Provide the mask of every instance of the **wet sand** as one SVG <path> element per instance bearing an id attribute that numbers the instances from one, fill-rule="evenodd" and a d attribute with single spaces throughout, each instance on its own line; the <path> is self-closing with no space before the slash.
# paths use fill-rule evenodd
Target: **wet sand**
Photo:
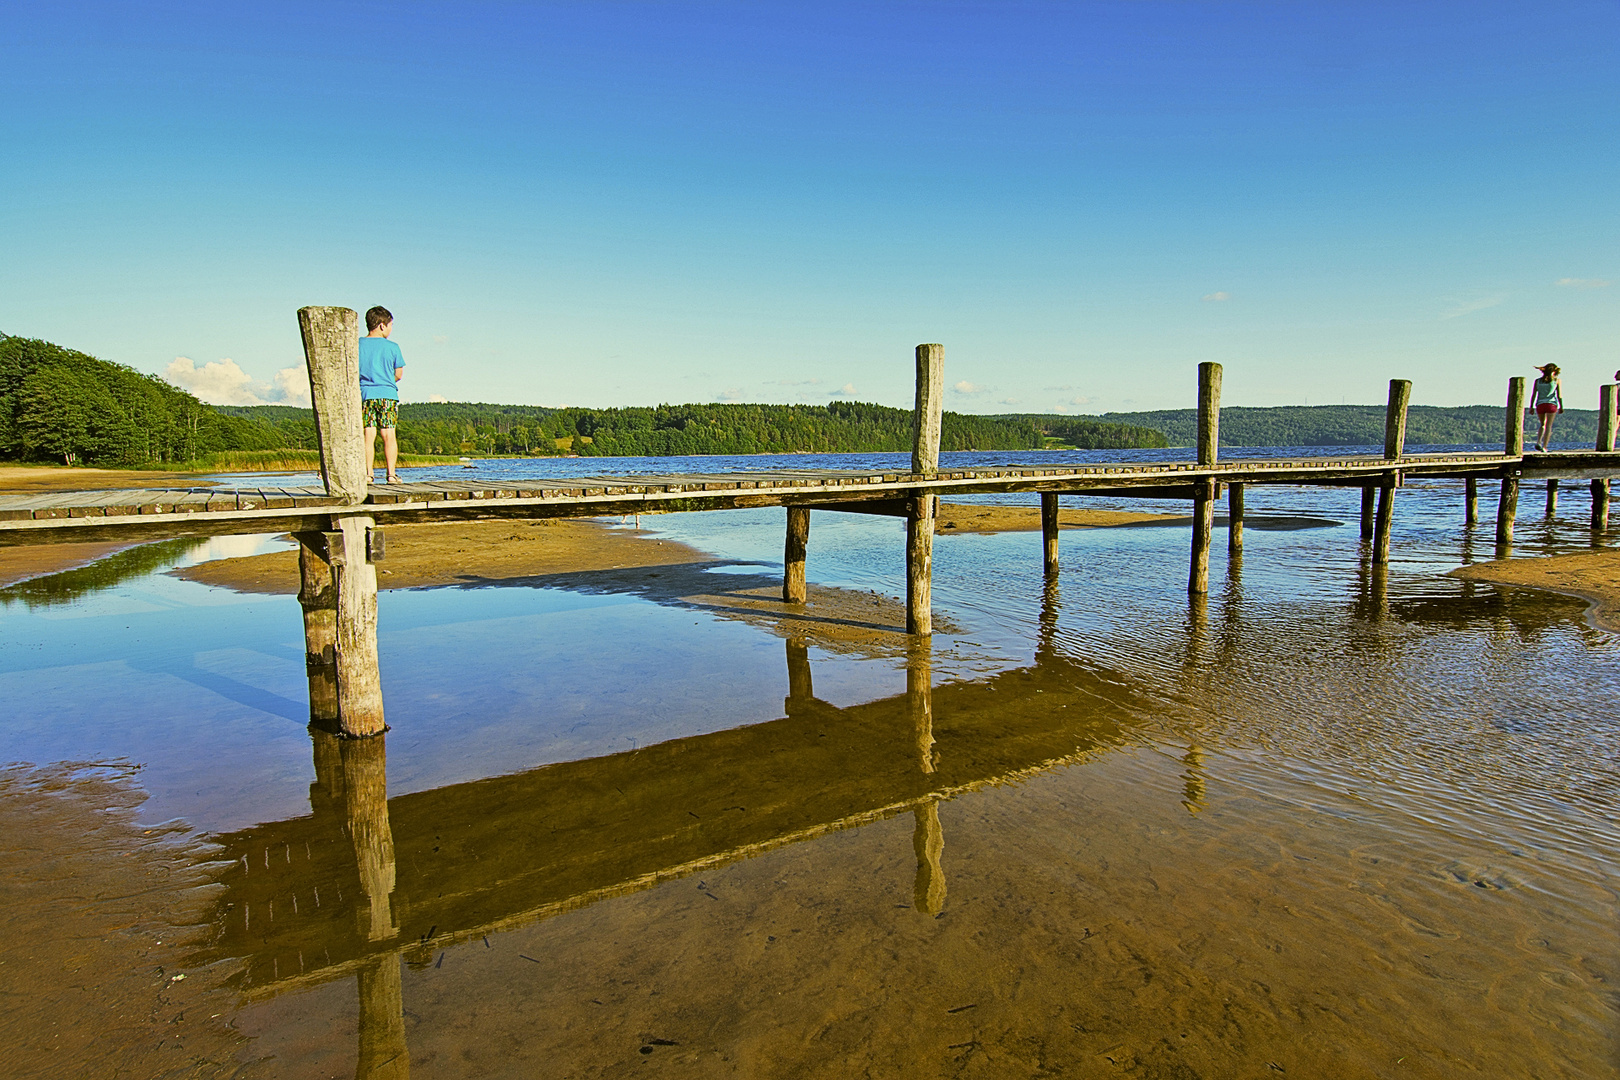
<path id="1" fill-rule="evenodd" d="M 208 848 L 182 825 L 141 828 L 134 819 L 144 796 L 135 782 L 136 766 L 64 763 L 43 767 L 13 766 L 0 770 L 0 909 L 6 932 L 0 942 L 0 1030 L 6 1031 L 5 1074 L 34 1077 L 207 1077 L 249 1074 L 239 1057 L 253 1056 L 229 1022 L 241 1002 L 224 984 L 236 965 L 225 963 L 199 969 L 186 963 L 189 954 L 208 937 L 212 879 Z"/>
<path id="2" fill-rule="evenodd" d="M 1452 576 L 1502 585 L 1540 589 L 1580 598 L 1589 602 L 1588 620 L 1596 627 L 1620 634 L 1620 550 L 1608 549 L 1548 557 L 1500 560 L 1464 566 L 1452 572 Z"/>

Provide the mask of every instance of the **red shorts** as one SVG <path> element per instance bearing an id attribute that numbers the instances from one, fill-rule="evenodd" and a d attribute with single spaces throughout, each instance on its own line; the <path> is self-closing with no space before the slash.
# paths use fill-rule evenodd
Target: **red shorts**
<path id="1" fill-rule="evenodd" d="M 1538 415 L 1556 414 L 1559 410 L 1559 406 L 1555 403 L 1544 403 L 1536 405 L 1536 411 Z"/>

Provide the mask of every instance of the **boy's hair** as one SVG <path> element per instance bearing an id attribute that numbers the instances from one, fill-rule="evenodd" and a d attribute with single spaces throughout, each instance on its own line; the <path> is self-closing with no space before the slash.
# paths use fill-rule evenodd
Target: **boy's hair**
<path id="1" fill-rule="evenodd" d="M 385 307 L 375 306 L 366 311 L 365 319 L 368 332 L 373 331 L 384 325 L 391 323 L 393 319 L 392 315 Z"/>

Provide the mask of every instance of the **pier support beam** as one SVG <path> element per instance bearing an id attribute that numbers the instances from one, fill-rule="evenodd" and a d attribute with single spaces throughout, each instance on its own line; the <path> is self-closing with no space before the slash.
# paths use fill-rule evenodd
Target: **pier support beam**
<path id="1" fill-rule="evenodd" d="M 310 714 L 311 721 L 323 730 L 332 731 L 339 717 L 336 652 L 338 600 L 332 567 L 328 561 L 326 535 L 321 533 L 301 533 L 296 536 L 299 546 L 300 586 L 298 597 L 303 613 Z"/>
<path id="2" fill-rule="evenodd" d="M 1546 483 L 1546 492 L 1545 517 L 1550 520 L 1556 516 L 1558 502 L 1558 480 L 1554 478 L 1549 478 Z"/>
<path id="3" fill-rule="evenodd" d="M 810 526 L 810 510 L 804 507 L 788 506 L 787 511 L 787 521 L 784 560 L 785 571 L 783 589 L 783 600 L 788 603 L 803 604 L 807 599 L 806 566 L 807 543 Z"/>
<path id="4" fill-rule="evenodd" d="M 1386 414 L 1384 457 L 1387 462 L 1398 463 L 1403 455 L 1412 384 L 1409 380 L 1391 379 L 1389 385 Z M 1399 484 L 1399 472 L 1385 476 L 1379 487 L 1373 534 L 1373 565 L 1384 565 L 1388 563 L 1395 491 Z"/>
<path id="5" fill-rule="evenodd" d="M 1620 427 L 1620 419 L 1617 415 L 1617 392 L 1620 388 L 1617 384 L 1606 384 L 1601 388 L 1598 418 L 1598 427 L 1596 450 L 1612 453 L 1616 447 L 1617 427 Z M 1610 505 L 1610 481 L 1606 479 L 1593 479 L 1591 483 L 1592 504 L 1591 525 L 1594 532 L 1603 532 L 1607 530 Z"/>
<path id="6" fill-rule="evenodd" d="M 1389 562 L 1395 482 L 1392 476 L 1378 490 L 1376 518 L 1373 542 L 1372 563 L 1377 566 L 1385 565 Z"/>
<path id="7" fill-rule="evenodd" d="M 1360 538 L 1364 541 L 1370 541 L 1373 537 L 1374 531 L 1375 507 L 1378 489 L 1376 485 L 1363 485 L 1361 489 L 1360 528 Z"/>
<path id="8" fill-rule="evenodd" d="M 1229 523 L 1228 550 L 1230 556 L 1241 556 L 1243 544 L 1244 506 L 1244 485 L 1240 483 L 1231 483 L 1228 489 L 1228 517 Z"/>
<path id="9" fill-rule="evenodd" d="M 1059 572 L 1059 496 L 1055 493 L 1041 493 L 1041 517 L 1044 552 L 1044 573 L 1049 576 Z"/>
<path id="10" fill-rule="evenodd" d="M 381 689 L 377 639 L 377 574 L 369 556 L 369 536 L 374 524 L 372 517 L 357 515 L 335 519 L 336 531 L 330 535 L 328 559 L 333 565 L 337 599 L 335 652 L 339 726 L 343 735 L 353 737 L 377 735 L 386 730 Z"/>
<path id="11" fill-rule="evenodd" d="M 1509 380 L 1505 422 L 1504 455 L 1508 457 L 1522 457 L 1524 444 L 1524 407 L 1526 380 L 1521 376 Z M 1502 480 L 1498 506 L 1495 539 L 1498 557 L 1505 557 L 1511 547 L 1519 494 L 1520 481 L 1517 468 Z"/>
<path id="12" fill-rule="evenodd" d="M 1209 579 L 1209 556 L 1213 527 L 1213 514 L 1216 489 L 1214 479 L 1202 478 L 1194 481 L 1193 522 L 1190 571 L 1188 588 L 1190 594 L 1200 596 L 1207 594 Z M 1216 363 L 1200 363 L 1198 370 L 1197 459 L 1199 466 L 1212 467 L 1217 463 L 1220 401 L 1222 384 L 1222 366 Z"/>
<path id="13" fill-rule="evenodd" d="M 1465 499 L 1465 526 L 1470 527 L 1477 525 L 1478 519 L 1478 489 L 1477 478 L 1469 477 L 1465 481 L 1466 488 Z"/>
<path id="14" fill-rule="evenodd" d="M 931 568 L 937 499 L 926 491 L 919 491 L 908 499 L 907 530 L 907 633 L 927 635 L 932 633 L 931 606 Z M 942 426 L 943 364 L 943 345 L 934 343 L 916 346 L 916 386 L 912 472 L 917 476 L 930 478 L 937 475 Z"/>

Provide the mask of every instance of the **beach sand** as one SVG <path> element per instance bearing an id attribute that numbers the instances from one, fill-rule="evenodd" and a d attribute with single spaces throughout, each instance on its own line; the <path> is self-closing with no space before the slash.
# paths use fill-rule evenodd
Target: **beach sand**
<path id="1" fill-rule="evenodd" d="M 1501 560 L 1464 566 L 1452 572 L 1452 576 L 1502 585 L 1541 589 L 1585 599 L 1591 604 L 1587 617 L 1593 626 L 1620 634 L 1620 550 L 1606 549 L 1558 556 Z"/>
<path id="2" fill-rule="evenodd" d="M 56 491 L 80 491 L 131 488 L 203 487 L 213 485 L 214 481 L 204 479 L 196 473 L 137 470 L 125 470 L 45 465 L 18 465 L 2 464 L 0 468 L 0 494 L 23 494 Z"/>

